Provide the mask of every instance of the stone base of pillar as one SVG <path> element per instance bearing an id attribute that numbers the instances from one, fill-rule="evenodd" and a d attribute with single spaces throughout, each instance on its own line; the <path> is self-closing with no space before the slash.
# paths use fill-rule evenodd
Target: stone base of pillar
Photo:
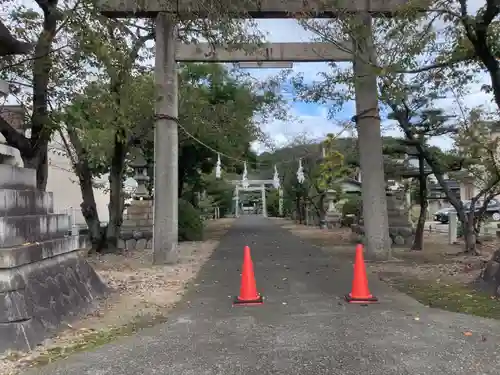
<path id="1" fill-rule="evenodd" d="M 146 248 L 152 248 L 153 227 L 154 215 L 154 204 L 153 200 L 133 200 L 130 206 L 129 206 L 124 214 L 124 218 L 121 230 L 121 238 L 118 244 L 118 248 L 123 248 L 129 250 L 143 250 Z"/>

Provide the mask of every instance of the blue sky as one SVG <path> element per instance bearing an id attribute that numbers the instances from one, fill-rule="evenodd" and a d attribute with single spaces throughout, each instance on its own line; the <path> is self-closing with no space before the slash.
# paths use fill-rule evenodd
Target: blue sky
<path id="1" fill-rule="evenodd" d="M 340 129 L 333 121 L 328 119 L 328 106 L 311 103 L 296 102 L 290 94 L 286 93 L 290 107 L 290 114 L 299 121 L 286 122 L 277 120 L 262 125 L 263 130 L 279 145 L 291 140 L 297 135 L 306 134 L 313 138 L 319 138 L 330 132 L 337 133 Z M 306 31 L 294 20 L 276 20 L 262 20 L 258 21 L 260 29 L 268 35 L 267 40 L 271 42 L 308 42 L 315 36 L 311 33 Z M 302 73 L 307 81 L 319 80 L 318 73 L 329 69 L 326 63 L 294 63 L 293 74 Z M 489 106 L 493 97 L 480 91 L 480 83 L 471 88 L 472 93 L 462 100 L 469 108 L 480 104 Z M 394 122 L 385 119 L 382 113 L 382 122 L 383 134 L 395 136 L 402 136 Z M 353 102 L 345 105 L 336 115 L 335 120 L 341 120 L 350 119 L 355 113 L 355 106 Z M 278 74 L 279 69 L 249 69 L 248 72 L 257 79 L 261 79 Z M 456 113 L 459 109 L 454 98 L 442 99 L 442 105 L 449 113 Z M 444 149 L 452 147 L 452 141 L 446 138 L 437 138 L 430 142 Z M 253 147 L 258 151 L 264 151 L 263 145 L 256 143 Z M 485 74 L 480 77 L 482 82 L 489 83 L 489 77 Z"/>

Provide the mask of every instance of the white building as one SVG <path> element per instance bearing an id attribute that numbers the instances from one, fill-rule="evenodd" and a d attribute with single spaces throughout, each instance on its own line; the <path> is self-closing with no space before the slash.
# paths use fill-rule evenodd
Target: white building
<path id="1" fill-rule="evenodd" d="M 49 152 L 48 156 L 49 162 L 48 178 L 47 182 L 46 191 L 53 192 L 54 200 L 54 208 L 56 212 L 63 212 L 68 211 L 68 214 L 73 215 L 74 224 L 80 225 L 84 225 L 85 221 L 81 212 L 80 205 L 82 201 L 82 196 L 78 179 L 72 169 L 71 163 L 57 134 L 49 146 Z M 101 222 L 107 222 L 109 219 L 108 207 L 109 199 L 109 195 L 105 189 L 99 189 L 95 188 L 94 193 L 97 209 Z M 98 181 L 99 185 L 107 185 L 107 175 Z"/>
<path id="2" fill-rule="evenodd" d="M 66 212 L 73 216 L 73 223 L 79 225 L 85 225 L 85 221 L 81 213 L 80 205 L 82 201 L 82 197 L 78 180 L 72 169 L 71 162 L 67 155 L 60 139 L 56 134 L 49 146 L 49 166 L 46 190 L 53 193 L 54 199 L 54 210 L 61 213 Z M 30 130 L 25 128 L 24 121 L 24 111 L 22 106 L 15 105 L 0 106 L 0 115 L 6 120 L 15 128 L 29 136 Z M 108 209 L 109 195 L 104 189 L 95 188 L 94 194 L 99 215 L 101 221 L 106 223 L 109 219 Z M 95 182 L 103 182 L 107 183 L 107 175 L 100 180 Z"/>

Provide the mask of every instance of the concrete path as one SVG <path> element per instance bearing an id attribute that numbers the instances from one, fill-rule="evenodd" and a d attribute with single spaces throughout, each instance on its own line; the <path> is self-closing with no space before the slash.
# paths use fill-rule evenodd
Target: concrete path
<path id="1" fill-rule="evenodd" d="M 336 267 L 334 260 L 315 247 L 281 229 L 271 220 L 255 217 L 246 217 L 239 220 L 227 234 L 211 259 L 202 270 L 197 283 L 179 306 L 172 311 L 168 322 L 88 353 L 79 354 L 29 374 L 66 375 L 169 375 L 264 375 L 269 374 L 298 375 L 356 375 L 499 374 L 500 358 L 497 352 L 500 339 L 500 322 L 430 309 L 374 280 L 369 284 L 382 303 L 365 307 L 345 304 L 342 297 L 350 288 L 352 266 Z M 251 307 L 231 307 L 231 297 L 238 293 L 242 250 L 245 244 L 251 246 L 258 286 L 266 298 L 264 305 Z M 473 331 L 473 336 L 464 336 L 464 331 Z"/>

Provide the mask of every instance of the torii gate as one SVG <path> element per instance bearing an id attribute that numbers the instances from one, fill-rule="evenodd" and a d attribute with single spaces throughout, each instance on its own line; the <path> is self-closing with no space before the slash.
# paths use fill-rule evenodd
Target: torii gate
<path id="1" fill-rule="evenodd" d="M 354 61 L 356 101 L 356 118 L 360 148 L 360 163 L 365 177 L 362 188 L 364 218 L 377 218 L 365 221 L 365 232 L 367 236 L 367 252 L 373 252 L 386 249 L 390 244 L 386 201 L 376 75 L 373 68 L 375 59 L 372 37 L 371 16 L 390 16 L 401 6 L 407 5 L 407 0 L 352 0 L 346 1 L 332 0 L 216 0 L 99 0 L 101 12 L 110 17 L 156 18 L 156 46 L 155 77 L 157 89 L 155 139 L 155 173 L 154 230 L 153 237 L 154 263 L 176 262 L 177 258 L 178 214 L 178 109 L 176 61 L 203 62 L 211 61 L 236 62 L 243 61 Z M 176 18 L 186 19 L 212 18 L 218 14 L 231 16 L 235 18 L 294 18 L 298 17 L 319 18 L 332 18 L 344 14 L 356 14 L 361 29 L 352 48 L 353 43 L 348 43 L 348 50 L 332 43 L 289 43 L 271 44 L 261 48 L 257 46 L 245 46 L 244 50 L 219 46 L 211 56 L 204 54 L 211 49 L 206 43 L 196 47 L 176 44 Z"/>
<path id="2" fill-rule="evenodd" d="M 266 192 L 266 186 L 274 186 L 275 181 L 272 179 L 266 179 L 264 180 L 248 180 L 248 187 L 244 187 L 242 180 L 230 180 L 231 184 L 235 185 L 233 200 L 235 201 L 235 216 L 239 218 L 239 204 L 240 198 L 239 193 L 242 191 L 246 192 L 251 191 L 261 191 L 262 209 L 262 216 L 267 217 Z M 283 191 L 281 187 L 278 188 L 279 198 L 279 216 L 283 216 Z"/>

